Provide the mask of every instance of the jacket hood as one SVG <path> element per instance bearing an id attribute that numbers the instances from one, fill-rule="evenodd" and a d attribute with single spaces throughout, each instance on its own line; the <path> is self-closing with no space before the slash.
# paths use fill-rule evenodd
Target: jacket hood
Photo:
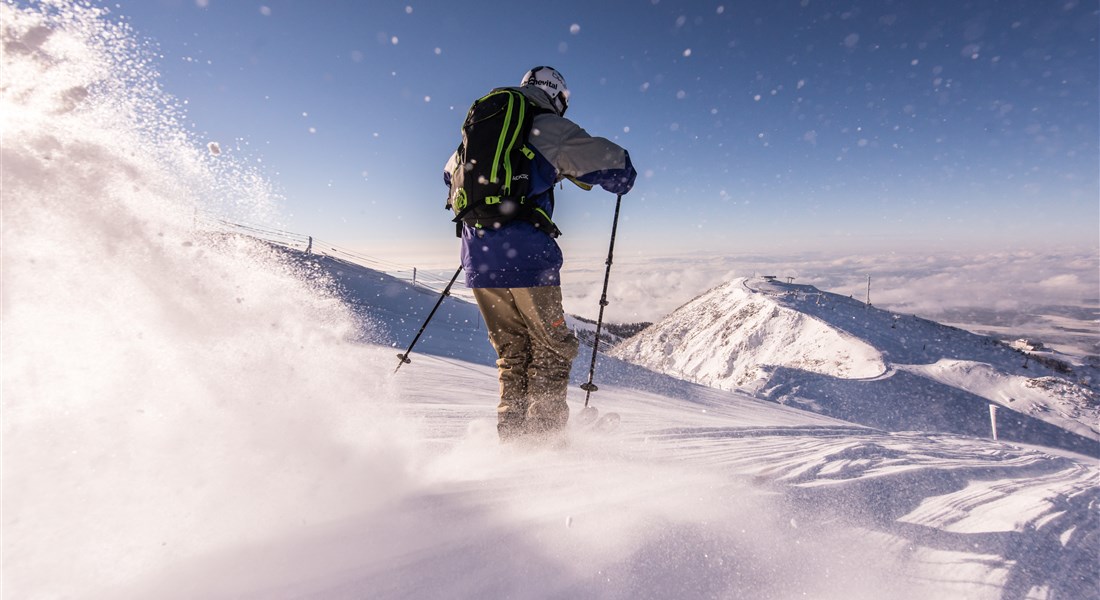
<path id="1" fill-rule="evenodd" d="M 520 87 L 497 88 L 500 89 L 512 89 L 520 91 L 526 98 L 541 108 L 549 110 L 556 115 L 557 110 L 552 103 L 547 93 L 542 89 L 535 86 L 524 86 Z"/>

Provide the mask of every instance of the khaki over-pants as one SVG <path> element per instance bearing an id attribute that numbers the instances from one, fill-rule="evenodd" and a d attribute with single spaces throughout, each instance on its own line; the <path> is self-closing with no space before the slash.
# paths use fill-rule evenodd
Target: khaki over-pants
<path id="1" fill-rule="evenodd" d="M 578 339 L 566 325 L 560 286 L 541 286 L 528 288 L 474 288 L 473 292 L 487 326 L 490 340 L 496 351 L 500 388 L 500 402 L 498 406 L 498 433 L 503 441 L 523 435 L 548 435 L 563 429 L 568 421 L 569 411 L 566 399 L 570 370 L 579 348 Z"/>

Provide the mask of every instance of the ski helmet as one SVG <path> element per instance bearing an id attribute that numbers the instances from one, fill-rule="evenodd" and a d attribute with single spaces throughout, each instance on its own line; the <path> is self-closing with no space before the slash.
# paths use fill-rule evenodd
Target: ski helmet
<path id="1" fill-rule="evenodd" d="M 560 116 L 564 115 L 568 107 L 569 92 L 563 77 L 558 71 L 551 67 L 545 66 L 538 66 L 528 71 L 524 76 L 521 82 L 521 86 L 536 86 L 547 93 L 553 106 Z"/>

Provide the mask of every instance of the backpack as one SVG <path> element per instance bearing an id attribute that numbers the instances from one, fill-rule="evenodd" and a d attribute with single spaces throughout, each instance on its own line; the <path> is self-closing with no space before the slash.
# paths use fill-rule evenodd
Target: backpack
<path id="1" fill-rule="evenodd" d="M 451 175 L 451 191 L 446 208 L 453 211 L 457 235 L 461 237 L 462 223 L 479 229 L 486 228 L 497 229 L 514 220 L 526 220 L 555 238 L 561 234 L 547 213 L 528 200 L 534 153 L 527 144 L 535 115 L 554 111 L 539 107 L 527 99 L 522 92 L 512 88 L 500 88 L 475 101 L 469 110 L 462 128 L 462 141 L 457 150 L 454 171 Z"/>

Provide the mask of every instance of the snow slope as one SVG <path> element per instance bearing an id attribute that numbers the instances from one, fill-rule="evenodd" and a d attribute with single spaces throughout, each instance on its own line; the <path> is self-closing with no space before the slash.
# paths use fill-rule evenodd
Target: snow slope
<path id="1" fill-rule="evenodd" d="M 742 389 L 759 397 L 794 405 L 855 422 L 895 431 L 917 429 L 979 435 L 990 435 L 989 404 L 999 407 L 998 430 L 1005 439 L 1069 449 L 1095 456 L 1100 455 L 1100 401 L 1089 379 L 1090 367 L 1075 365 L 1076 373 L 1064 373 L 989 338 L 922 319 L 870 307 L 861 302 L 801 285 L 763 280 L 737 279 L 712 289 L 614 349 L 615 356 L 651 369 L 725 389 Z"/>
<path id="2" fill-rule="evenodd" d="M 493 436 L 493 372 L 488 368 L 429 358 L 402 371 L 401 412 L 415 423 L 414 446 L 390 454 L 406 475 L 383 507 L 367 508 L 355 517 L 313 526 L 251 546 L 235 547 L 177 564 L 120 595 L 134 597 L 169 588 L 182 597 L 586 598 L 922 598 L 1095 597 L 1096 468 L 1075 460 L 1032 450 L 945 435 L 895 434 L 854 426 L 723 392 L 685 386 L 675 397 L 620 385 L 605 385 L 598 404 L 623 412 L 622 433 L 608 439 L 577 436 L 567 452 L 507 452 Z M 388 363 L 391 354 L 379 351 L 374 363 Z M 442 400 L 438 390 L 463 390 Z"/>
<path id="3" fill-rule="evenodd" d="M 1096 461 L 1034 447 L 924 431 L 888 432 L 662 375 L 603 356 L 599 362 L 595 406 L 623 413 L 623 427 L 614 437 L 577 434 L 564 452 L 518 451 L 497 444 L 493 433 L 496 379 L 470 306 L 448 298 L 414 361 L 395 373 L 396 351 L 413 335 L 435 298 L 375 272 L 325 259 L 288 254 L 240 236 L 216 234 L 202 212 L 223 206 L 262 214 L 270 209 L 263 183 L 220 157 L 207 157 L 175 122 L 129 33 L 86 5 L 57 2 L 28 9 L 0 3 L 6 90 L 2 98 L 3 286 L 0 387 L 3 598 L 835 598 L 1098 598 L 1099 498 Z M 569 400 L 576 410 L 584 398 L 574 386 Z"/>

